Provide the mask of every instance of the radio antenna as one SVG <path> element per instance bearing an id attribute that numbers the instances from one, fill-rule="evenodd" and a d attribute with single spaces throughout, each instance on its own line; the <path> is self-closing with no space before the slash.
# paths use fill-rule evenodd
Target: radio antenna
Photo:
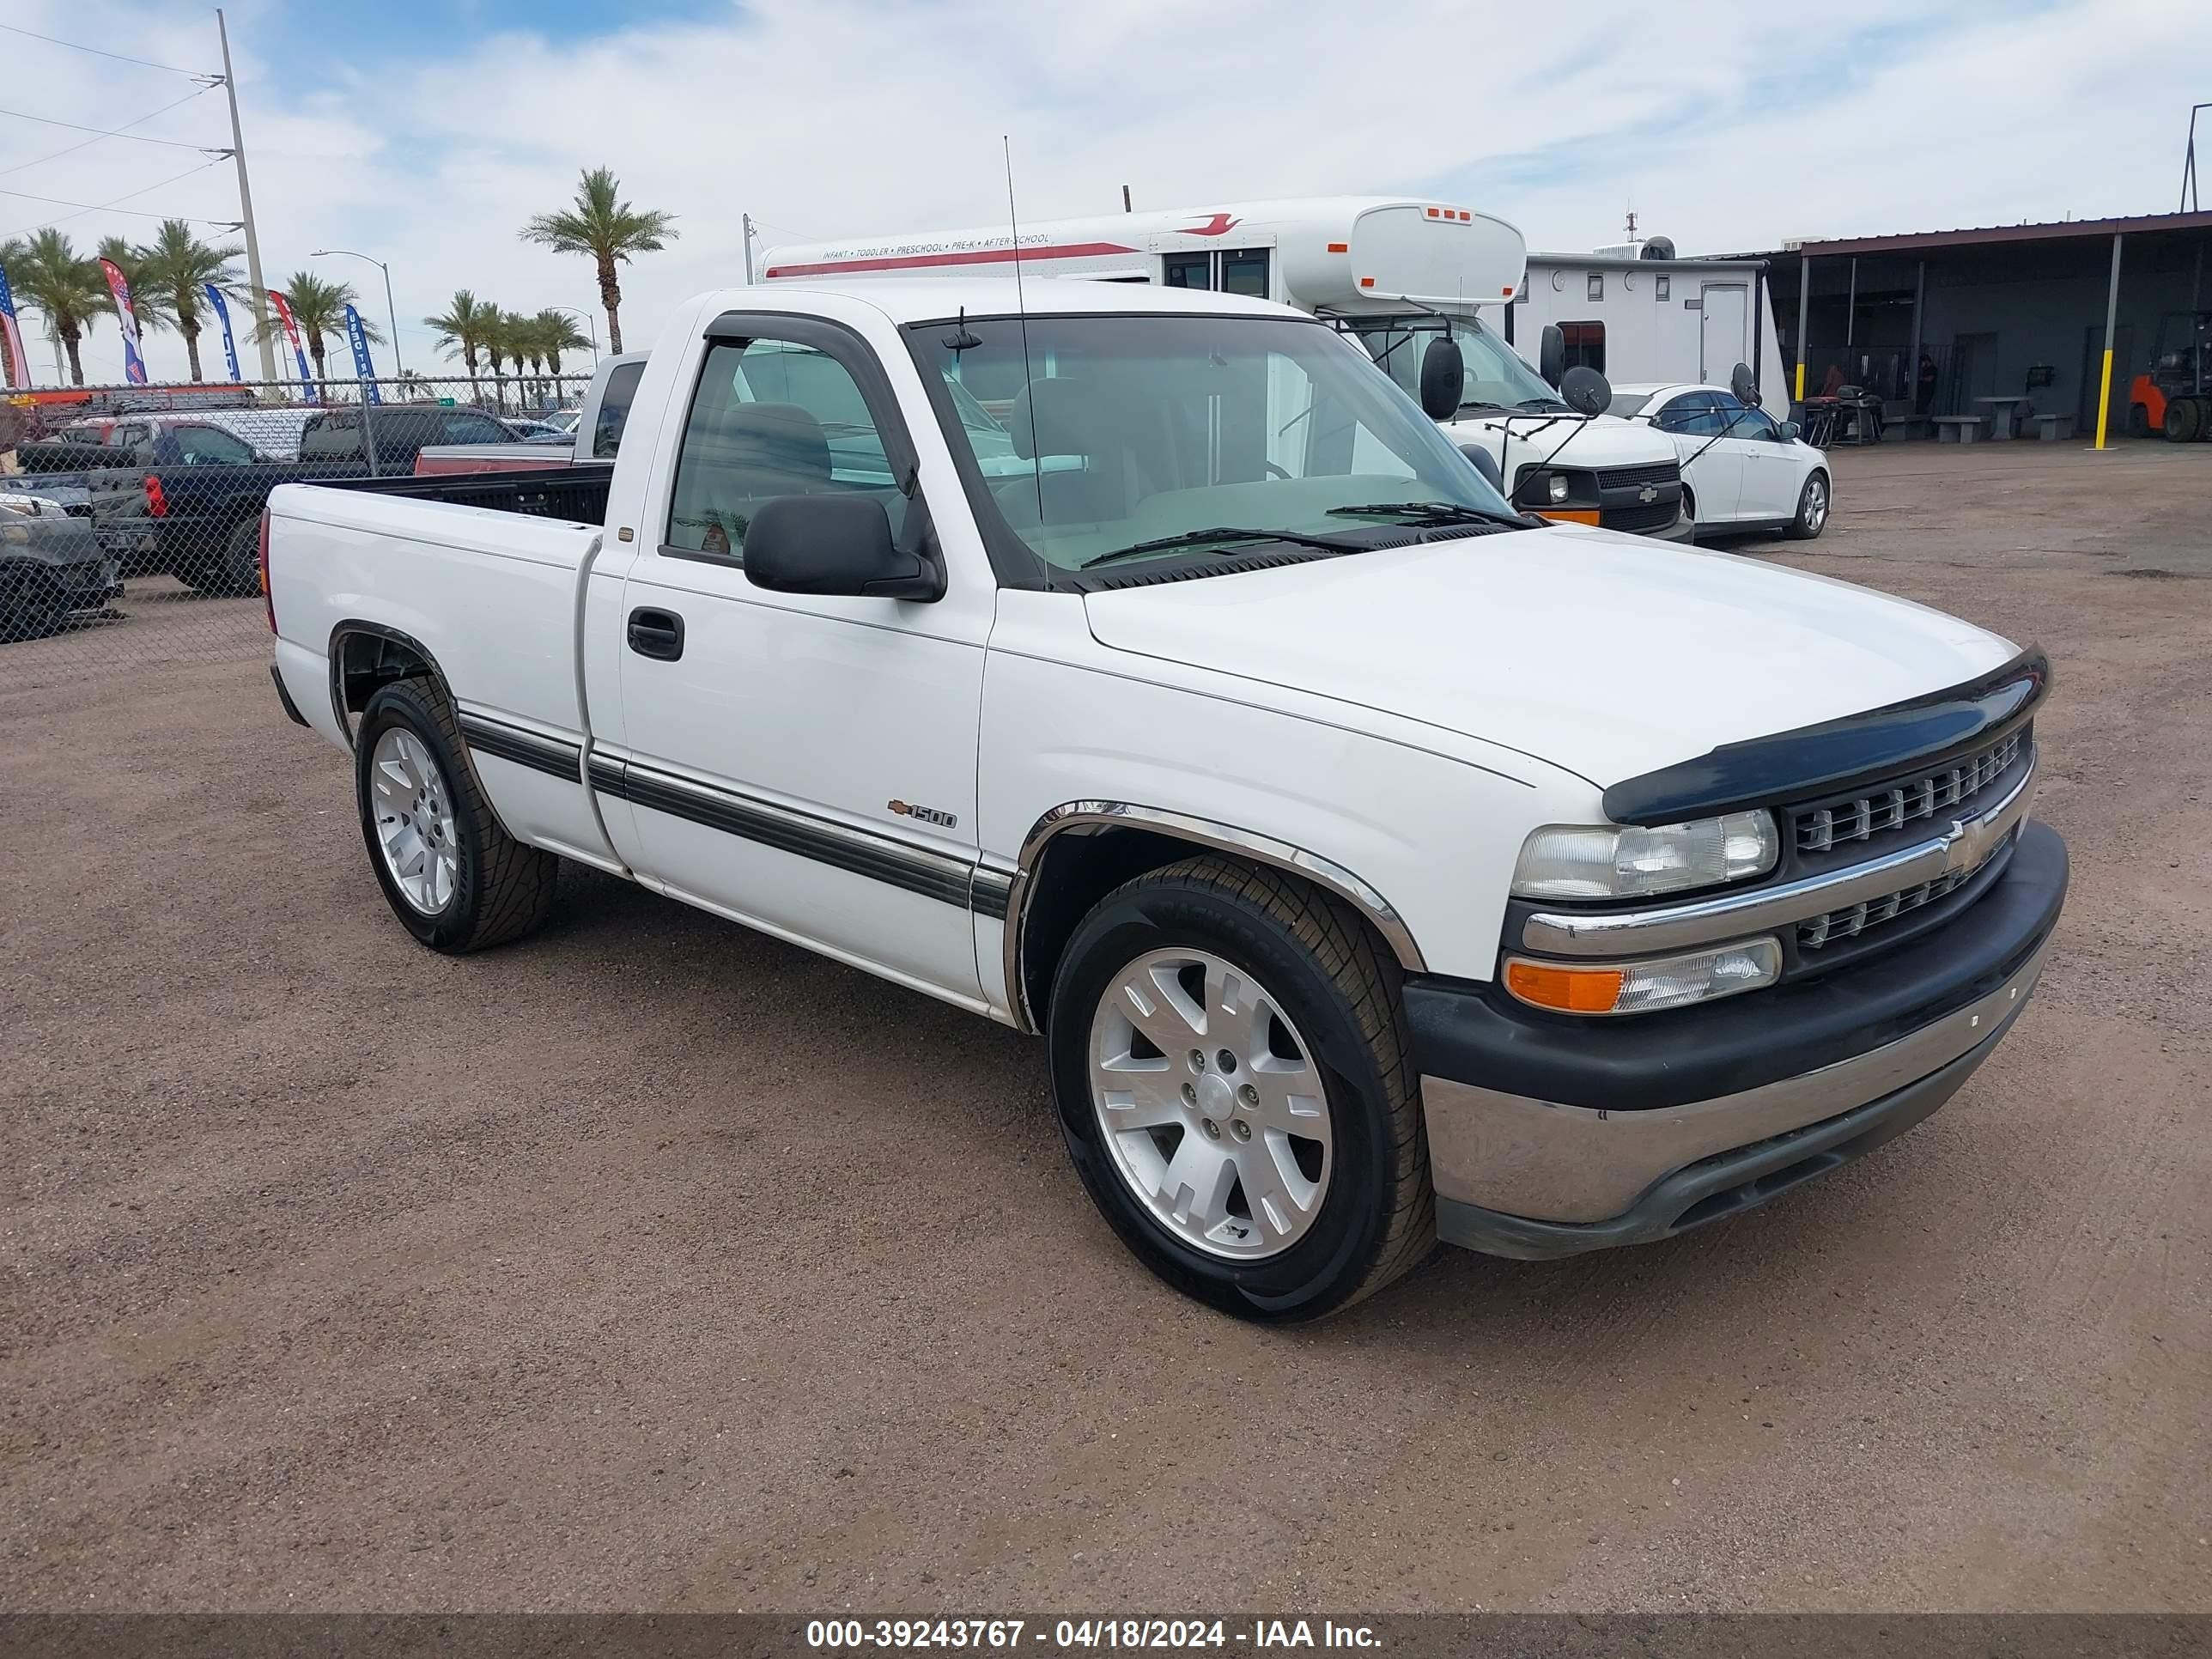
<path id="1" fill-rule="evenodd" d="M 1012 257 L 1023 352 L 1024 376 L 1024 400 L 1027 406 L 1040 531 L 1043 528 L 1045 515 L 1042 497 L 1042 457 L 1039 447 L 1033 391 L 1033 374 L 1027 326 L 1018 216 L 1011 157 L 1010 138 L 1002 133 L 1002 149 L 1008 197 Z M 1039 554 L 1048 590 L 1051 580 L 1050 562 Z"/>

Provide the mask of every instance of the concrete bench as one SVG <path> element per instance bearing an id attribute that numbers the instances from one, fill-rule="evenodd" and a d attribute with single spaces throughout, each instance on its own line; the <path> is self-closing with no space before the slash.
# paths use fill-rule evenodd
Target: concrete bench
<path id="1" fill-rule="evenodd" d="M 1933 417 L 1933 423 L 1937 429 L 1938 442 L 1972 443 L 1984 437 L 1989 430 L 1991 419 L 1986 416 L 1945 416 Z"/>
<path id="2" fill-rule="evenodd" d="M 2039 437 L 2044 441 L 2059 441 L 2073 438 L 2076 420 L 2071 413 L 2039 413 L 2030 417 L 2039 430 Z"/>
<path id="3" fill-rule="evenodd" d="M 1917 436 L 1924 436 L 1931 417 L 1914 413 L 1884 416 L 1882 437 L 1885 441 L 1904 441 Z"/>

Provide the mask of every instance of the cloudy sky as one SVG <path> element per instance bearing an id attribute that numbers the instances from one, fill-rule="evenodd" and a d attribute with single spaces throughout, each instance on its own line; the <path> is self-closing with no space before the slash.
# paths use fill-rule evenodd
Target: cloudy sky
<path id="1" fill-rule="evenodd" d="M 623 274 L 629 343 L 648 343 L 670 305 L 692 291 L 741 280 L 739 214 L 750 210 L 771 243 L 996 222 L 1005 206 L 999 135 L 1010 134 L 1024 219 L 1115 210 L 1124 182 L 1143 208 L 1334 191 L 1410 191 L 1452 198 L 1515 220 L 1538 248 L 1578 249 L 1619 240 L 1626 210 L 1689 252 L 1777 246 L 1785 239 L 2172 210 L 2189 107 L 2212 56 L 2212 6 L 2197 0 L 2017 0 L 1995 5 L 1863 0 L 1847 7 L 1595 0 L 1565 6 L 1400 0 L 1091 0 L 1079 7 L 1024 0 L 391 0 L 340 5 L 241 0 L 228 9 L 267 279 L 307 267 L 358 284 L 368 315 L 383 315 L 381 276 L 358 260 L 309 260 L 315 248 L 356 247 L 391 263 L 407 364 L 428 369 L 434 355 L 421 321 L 462 286 L 514 309 L 596 305 L 590 265 L 520 243 L 517 227 L 569 196 L 580 167 L 611 165 L 631 200 L 676 213 L 683 239 Z M 105 234 L 147 235 L 161 213 L 236 220 L 235 174 L 189 147 L 228 143 L 223 98 L 179 76 L 1 33 L 0 239 L 55 222 L 88 250 Z M 3 0 L 0 23 L 190 70 L 220 65 L 212 10 L 81 0 Z M 85 344 L 87 379 L 120 380 L 121 349 L 111 319 Z M 156 378 L 183 368 L 175 337 L 155 336 L 149 354 Z M 119 126 L 182 97 L 184 104 L 131 129 L 159 145 L 75 130 Z M 53 372 L 34 318 L 26 327 L 45 382 Z"/>

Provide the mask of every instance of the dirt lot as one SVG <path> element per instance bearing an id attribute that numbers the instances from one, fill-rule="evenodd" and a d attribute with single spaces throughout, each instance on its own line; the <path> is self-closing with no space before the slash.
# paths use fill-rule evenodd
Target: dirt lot
<path id="1" fill-rule="evenodd" d="M 2206 1118 L 2212 938 L 2212 448 L 2012 447 L 1842 453 L 1838 516 L 1814 550 L 1743 550 L 1908 594 L 2048 647 L 2057 665 L 2042 809 L 2072 842 L 2075 893 L 2037 1004 L 1954 1104 L 1899 1144 L 1769 1209 L 1668 1244 L 1540 1267 L 1449 1254 L 1382 1298 L 1316 1330 L 1267 1334 L 1200 1312 L 1148 1280 L 1093 1216 L 1049 1123 L 1041 1048 L 980 1021 L 594 876 L 574 876 L 556 925 L 526 946 L 456 963 L 417 950 L 390 920 L 363 860 L 343 758 L 280 719 L 251 625 L 222 653 L 161 650 L 161 629 L 207 623 L 205 608 L 170 606 L 106 635 L 155 665 L 86 678 L 57 672 L 76 635 L 0 656 L 0 1112 L 10 1175 L 0 1207 L 0 1606 L 19 1608 L 708 1608 L 1091 1611 L 1702 1608 L 2212 1609 L 2212 1122 Z"/>

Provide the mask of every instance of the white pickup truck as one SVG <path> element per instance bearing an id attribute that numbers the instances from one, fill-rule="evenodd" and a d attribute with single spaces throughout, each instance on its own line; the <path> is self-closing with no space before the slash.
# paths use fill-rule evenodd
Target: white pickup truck
<path id="1" fill-rule="evenodd" d="M 368 860 L 399 921 L 428 947 L 456 953 L 518 938 L 548 914 L 561 861 L 574 859 L 1048 1039 L 1060 1130 L 1088 1192 L 1129 1249 L 1171 1285 L 1245 1317 L 1311 1318 L 1376 1290 L 1443 1241 L 1530 1259 L 1666 1237 L 1759 1203 L 1897 1134 L 1942 1104 L 1990 1051 L 2034 986 L 2066 890 L 2064 845 L 2029 814 L 2045 661 L 1972 624 L 1879 593 L 1728 556 L 1518 516 L 1368 355 L 1326 325 L 1260 299 L 1105 285 L 977 280 L 716 291 L 681 307 L 650 356 L 617 465 L 562 482 L 420 479 L 275 491 L 263 544 L 279 691 L 291 716 L 352 750 Z M 1024 377 L 1003 424 L 963 387 L 973 368 Z"/>

